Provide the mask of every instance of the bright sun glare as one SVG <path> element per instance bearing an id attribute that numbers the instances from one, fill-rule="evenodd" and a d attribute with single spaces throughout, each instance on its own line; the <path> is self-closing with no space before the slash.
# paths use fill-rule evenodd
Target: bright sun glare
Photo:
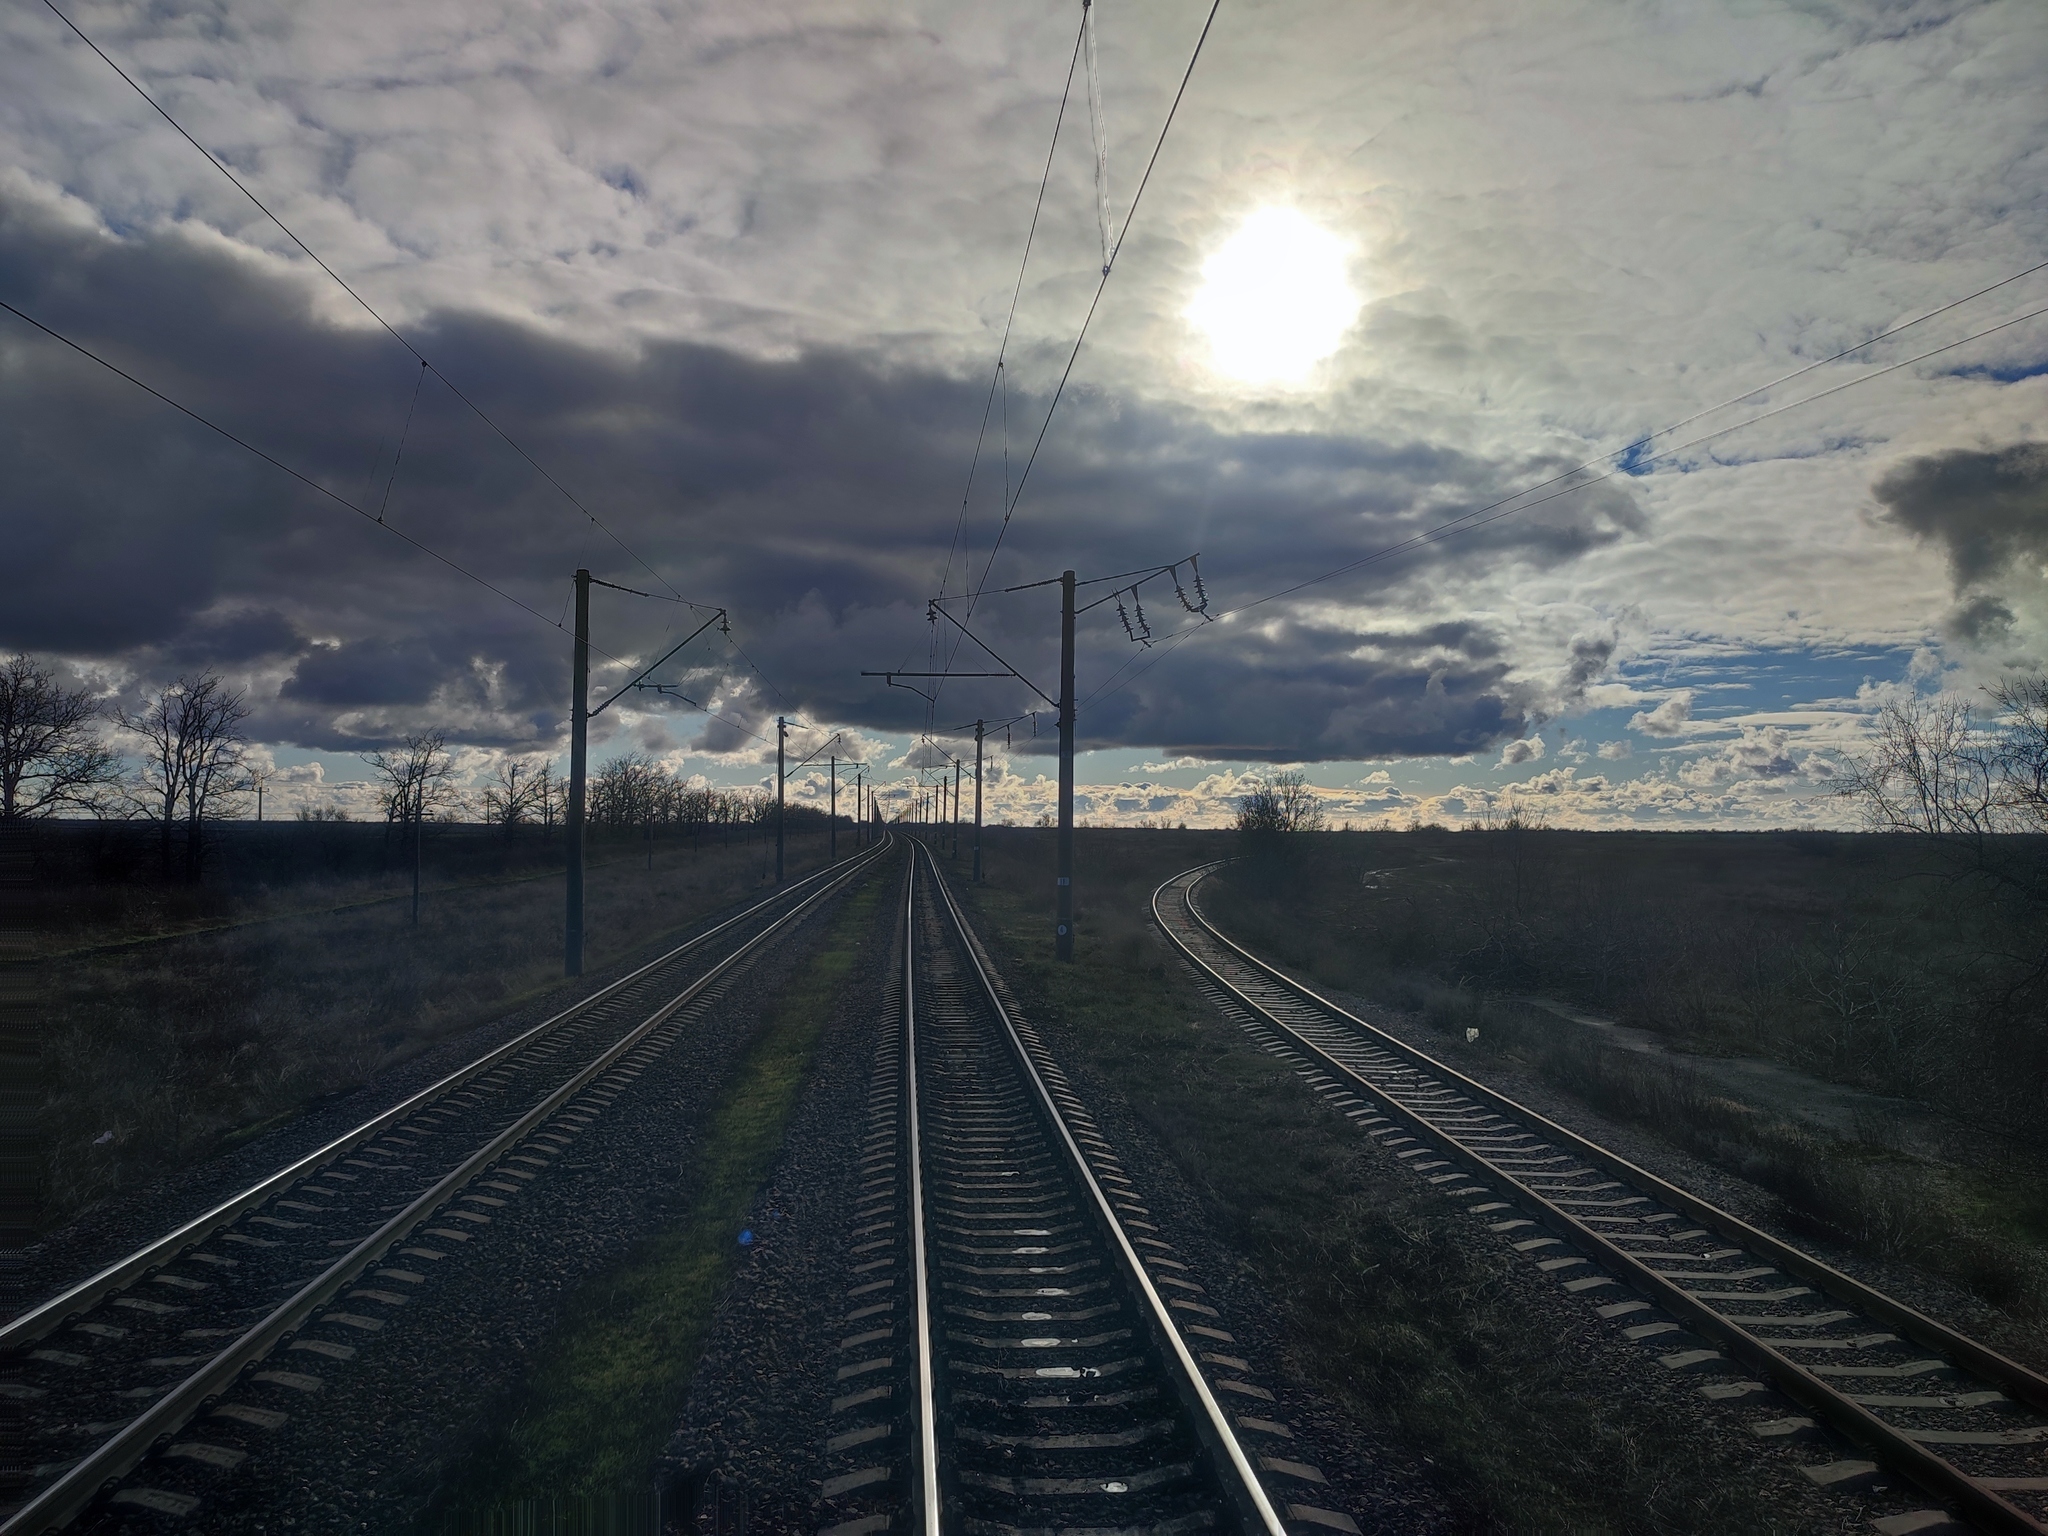
<path id="1" fill-rule="evenodd" d="M 1363 303 L 1346 274 L 1348 247 L 1337 237 L 1292 208 L 1268 208 L 1253 214 L 1205 264 L 1203 285 L 1186 312 L 1188 317 L 1210 339 L 1215 367 L 1234 378 L 1253 383 L 1298 383 L 1316 363 L 1334 353 Z"/>

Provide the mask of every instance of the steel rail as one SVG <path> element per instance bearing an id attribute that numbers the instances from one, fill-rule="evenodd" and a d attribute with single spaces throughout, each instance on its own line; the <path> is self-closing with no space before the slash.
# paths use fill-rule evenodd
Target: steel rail
<path id="1" fill-rule="evenodd" d="M 1211 1391 L 1170 1312 L 1158 1292 L 1045 1083 L 983 961 L 980 947 L 928 847 L 914 842 L 930 866 L 932 884 L 972 966 L 977 980 L 1030 1084 L 1123 1259 L 1129 1278 L 1145 1303 L 1157 1331 L 1169 1342 L 1187 1393 L 1200 1405 L 1208 1429 L 1223 1449 L 1239 1486 L 1231 1490 L 1254 1515 L 1267 1536 L 1287 1536 L 1286 1527 L 1267 1495 L 1228 1418 Z"/>
<path id="2" fill-rule="evenodd" d="M 457 1191 L 482 1174 L 642 1040 L 865 869 L 890 845 L 886 841 L 868 854 L 821 873 L 831 877 L 762 930 L 747 939 L 470 1156 L 151 1407 L 75 1465 L 0 1526 L 0 1536 L 25 1536 L 60 1531 L 91 1506 L 105 1489 L 141 1463 L 161 1439 L 174 1433 L 308 1320 L 311 1315 L 449 1201 Z"/>
<path id="3" fill-rule="evenodd" d="M 909 1188 L 912 1235 L 918 1367 L 920 1524 L 926 1536 L 942 1536 L 938 1466 L 934 1324 L 927 1267 L 927 1238 L 922 1183 L 921 1118 L 918 1111 L 915 994 L 916 925 L 915 906 L 917 864 L 914 859 L 908 863 L 904 911 L 905 935 L 903 991 Z"/>
<path id="4" fill-rule="evenodd" d="M 1178 874 L 1155 889 L 1151 908 L 1160 929 L 1203 975 L 1328 1068 L 1365 1089 L 1410 1127 L 1512 1188 L 1518 1200 L 1668 1310 L 1723 1344 L 1742 1362 L 1770 1376 L 1786 1393 L 1880 1453 L 1927 1492 L 1953 1500 L 1973 1520 L 1994 1532 L 2044 1536 L 2048 1527 L 1997 1491 L 1870 1412 L 1758 1336 L 1716 1311 L 1515 1176 L 1412 1111 L 1350 1065 L 1334 1057 L 1226 977 L 1181 936 L 1160 907 L 1166 892 L 1180 884 L 1189 921 L 1237 960 L 1360 1035 L 1621 1179 L 1836 1298 L 1896 1327 L 1909 1338 L 1950 1358 L 2034 1408 L 2048 1409 L 2047 1379 L 1606 1149 L 1367 1022 L 1250 952 L 1217 929 L 1195 902 L 1194 889 L 1221 861 Z"/>
<path id="5" fill-rule="evenodd" d="M 408 1117 L 486 1073 L 552 1031 L 577 1018 L 658 970 L 834 871 L 829 866 L 687 940 L 374 1117 L 38 1305 L 0 1326 L 0 1351 L 22 1348 L 178 1257 L 183 1252 Z"/>

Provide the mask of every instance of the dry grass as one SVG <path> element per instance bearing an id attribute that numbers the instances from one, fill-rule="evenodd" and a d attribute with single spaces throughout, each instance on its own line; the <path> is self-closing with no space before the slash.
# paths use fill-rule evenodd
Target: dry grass
<path id="1" fill-rule="evenodd" d="M 507 1013 L 560 981 L 562 888 L 558 877 L 444 889 L 426 899 L 416 928 L 403 901 L 357 906 L 35 965 L 18 973 L 40 989 L 40 1048 L 47 1086 L 43 1125 L 44 1227 L 119 1189 L 194 1162 L 416 1054 L 456 1031 Z M 635 857 L 619 858 L 589 871 L 586 965 L 593 970 L 651 946 L 704 915 L 765 888 L 772 868 L 758 845 L 658 851 L 651 873 Z M 792 874 L 822 862 L 825 839 L 810 835 L 790 841 Z M 304 888 L 279 888 L 296 903 Z"/>
<path id="2" fill-rule="evenodd" d="M 1206 907 L 1241 942 L 1321 983 L 1414 1012 L 1461 1052 L 1467 1027 L 1480 1030 L 1476 1076 L 1488 1055 L 1512 1059 L 1600 1112 L 1642 1128 L 1776 1195 L 1788 1225 L 1969 1289 L 2001 1313 L 1971 1324 L 2010 1354 L 2048 1364 L 2048 1132 L 2039 1102 L 2013 1090 L 2032 1081 L 2045 1042 L 2007 1038 L 2027 1017 L 1970 991 L 1970 974 L 1995 969 L 1969 919 L 1982 913 L 1915 864 L 1919 851 L 1899 839 L 1721 836 L 1670 841 L 1537 833 L 1515 850 L 1494 835 L 1341 836 L 1305 850 L 1285 871 L 1232 869 L 1216 885 Z M 1682 1052 L 1774 1056 L 1824 1079 L 1895 1090 L 1955 1106 L 1955 1117 L 1910 1140 L 1874 1111 L 1839 1135 L 1797 1121 L 1718 1082 Z M 1501 994 L 1527 989 L 1597 1008 L 1660 1035 L 1677 1050 L 1661 1057 L 1625 1050 Z M 1849 1035 L 1828 1000 L 1855 986 L 1871 1001 Z M 1996 1110 L 2005 1135 L 1984 1134 L 1984 1110 Z M 1698 907 L 1682 932 L 1675 927 L 1689 900 Z M 1586 915 L 1599 908 L 1613 919 L 1601 928 Z"/>
<path id="3" fill-rule="evenodd" d="M 1976 881 L 1921 838 L 1815 833 L 1588 833 L 1528 831 L 1334 835 L 1299 839 L 1277 865 L 1240 864 L 1222 875 L 1241 934 L 1268 952 L 1362 995 L 1421 977 L 1495 997 L 1538 995 L 1562 1000 L 1701 1053 L 1767 1056 L 1833 1082 L 1937 1103 L 2048 1148 L 2048 960 L 2041 911 L 2015 889 Z M 2048 839 L 2012 839 L 2011 862 L 2048 862 Z"/>

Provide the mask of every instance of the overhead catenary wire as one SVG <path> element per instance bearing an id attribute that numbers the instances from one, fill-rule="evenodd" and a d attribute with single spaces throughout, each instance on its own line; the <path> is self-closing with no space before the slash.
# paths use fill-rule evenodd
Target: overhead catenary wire
<path id="1" fill-rule="evenodd" d="M 1108 269 L 1111 248 L 1108 173 L 1108 133 L 1102 98 L 1093 0 L 1083 0 L 1083 30 L 1085 38 L 1085 59 L 1090 111 L 1091 133 L 1094 151 L 1094 178 L 1099 236 L 1104 274 Z"/>
<path id="2" fill-rule="evenodd" d="M 1014 491 L 1010 488 L 1007 428 L 1007 385 L 1000 356 L 990 395 L 999 382 L 1003 385 L 1005 416 L 1005 492 L 1002 518 L 975 589 L 986 588 L 988 575 L 999 552 L 1108 283 L 1123 241 L 1127 237 L 1220 7 L 1221 0 L 1213 1 L 1134 194 L 1132 202 L 1113 243 L 1108 240 L 1106 152 L 1099 98 L 1099 82 L 1092 51 L 1091 4 L 1084 0 L 1082 25 L 1075 44 L 1077 58 L 1085 42 L 1091 46 L 1088 62 L 1092 117 L 1096 132 L 1098 212 L 1105 248 L 1101 275 Z M 1048 179 L 1059 132 L 1057 120 L 1044 176 Z M 1071 89 L 1074 61 L 1070 59 L 1066 90 L 1062 96 L 1061 118 Z M 967 508 L 965 495 L 953 545 L 959 542 Z M 1017 303 L 1014 293 L 1009 324 L 1005 328 L 1005 350 Z M 943 690 L 943 680 L 930 699 L 932 709 Z M 960 644 L 956 639 L 948 653 L 948 667 Z M 949 580 L 953 546 L 949 546 L 946 575 Z M 1020 265 L 1017 293 L 1021 293 L 1023 269 Z M 1035 231 L 1039 211 L 1035 206 L 1032 227 Z M 1045 187 L 1043 179 L 1038 199 L 1042 205 Z M 975 457 L 977 462 L 981 443 L 978 437 Z M 971 618 L 974 601 L 970 598 L 968 613 Z M 933 718 L 928 707 L 926 726 Z"/>
<path id="3" fill-rule="evenodd" d="M 939 584 L 940 594 L 946 594 L 956 553 L 960 552 L 979 463 L 997 394 L 1001 395 L 1001 430 L 1003 446 L 1003 506 L 1007 510 L 1010 499 L 1010 453 L 1008 415 L 1007 352 L 1056 154 L 1074 77 L 1089 23 L 1085 7 L 1081 27 L 1077 29 L 1049 142 L 1006 319 L 956 521 Z M 932 725 L 932 711 L 944 685 L 942 680 L 927 701 L 925 727 Z M 936 661 L 937 635 L 928 633 L 928 653 Z M 947 654 L 946 669 L 957 652 L 957 641 Z"/>
<path id="4" fill-rule="evenodd" d="M 952 562 L 960 542 L 990 418 L 999 388 L 1003 394 L 1005 446 L 1005 476 L 1004 505 L 1008 505 L 1007 449 L 1007 387 L 1005 375 L 1007 347 L 1012 331 L 1056 152 L 1060 130 L 1070 96 L 1075 64 L 1082 46 L 1082 33 L 1078 30 L 1031 217 L 1010 304 L 967 477 L 960 510 L 939 589 L 943 595 L 949 582 Z"/>
<path id="5" fill-rule="evenodd" d="M 2034 274 L 2048 269 L 2048 261 L 2044 261 L 2000 280 L 1871 336 L 1856 344 L 1783 375 L 1767 383 L 1730 397 L 1638 438 L 1621 448 L 1591 458 L 1547 479 L 1522 488 L 1514 493 L 1466 513 L 1441 527 L 1448 528 L 1459 522 L 1481 518 L 1486 514 L 1520 499 L 1560 483 L 1618 457 L 1622 457 L 1725 409 L 1752 399 L 1801 378 L 1833 363 L 1841 361 L 1912 328 Z M 1755 417 L 1711 435 L 1718 436 L 1811 400 L 1822 398 L 1822 395 L 1814 395 Z M 1708 440 L 1707 438 L 1697 438 L 1674 449 L 1661 450 L 1638 463 L 1648 463 Z M 1601 479 L 1611 478 L 1614 471 L 1609 471 L 1598 478 L 1567 489 L 1574 490 L 1596 483 Z M 1341 568 L 1315 580 L 1322 580 L 1356 567 L 1355 565 Z M 1935 354 L 1931 352 L 1892 367 L 1902 367 Z M 1998 326 L 1963 340 L 1974 340 L 2004 326 Z M 1392 550 L 1367 558 L 1376 560 Z M 1964 342 L 1956 342 L 1950 346 L 1959 346 Z M 1273 596 L 1285 596 L 1286 591 Z M 1836 389 L 1850 387 L 1846 384 Z M 1946 346 L 1935 351 L 1947 350 Z M 1873 374 L 1865 377 L 1875 377 L 1880 375 Z M 1891 367 L 1880 371 L 1889 372 Z"/>
<path id="6" fill-rule="evenodd" d="M 205 148 L 181 123 L 51 0 L 43 0 L 48 9 L 184 139 L 228 179 L 249 201 L 428 371 L 432 371 L 442 384 L 527 464 L 635 562 L 680 600 L 694 607 L 716 606 L 691 602 L 475 402 L 296 233 L 221 159 Z"/>
<path id="7" fill-rule="evenodd" d="M 390 498 L 402 460 L 404 449 L 409 436 L 410 424 L 416 409 L 419 395 L 427 370 L 423 361 L 420 370 L 415 376 L 415 387 L 407 411 L 391 469 L 377 515 L 377 522 L 384 522 Z"/>
<path id="8" fill-rule="evenodd" d="M 987 578 L 1021 499 L 1113 270 L 1118 255 L 1134 223 L 1140 205 L 1220 7 L 1221 0 L 1214 0 L 1132 199 L 1131 206 L 1104 263 L 1102 275 L 1081 324 L 1039 430 L 1008 503 L 977 586 L 986 586 Z"/>
<path id="9" fill-rule="evenodd" d="M 44 335 L 66 347 L 315 492 L 530 615 L 548 628 L 565 633 L 565 626 L 482 575 L 289 464 L 226 427 L 186 405 L 75 340 L 2 299 L 0 308 Z M 700 705 L 713 719 L 765 741 L 765 737 Z M 631 664 L 592 642 L 589 648 L 618 666 Z"/>
<path id="10" fill-rule="evenodd" d="M 324 497 L 354 513 L 529 614 L 552 629 L 562 630 L 563 626 L 499 586 L 413 536 L 384 521 L 379 514 L 357 504 L 223 426 L 154 387 L 90 349 L 2 299 L 0 307 L 46 336 L 74 351 L 195 422 L 265 462 Z"/>
<path id="11" fill-rule="evenodd" d="M 1624 471 L 1617 467 L 1516 507 L 1508 504 L 1592 466 L 1623 457 L 1647 438 L 1638 438 L 1636 443 L 1589 461 L 1582 466 L 1334 568 L 1246 602 L 1213 617 L 1218 620 L 1230 618 L 1372 564 L 1476 530 L 1601 483 Z M 2042 306 L 1855 378 L 1692 438 L 1636 461 L 1640 469 L 1774 417 L 1832 396 L 2048 314 L 2048 306 Z M 1084 705 L 1132 684 L 1207 625 L 1190 623 L 1150 649 L 1131 656 L 1082 701 Z M 2044 263 L 1882 333 L 1826 361 L 1836 361 L 1907 328 L 2048 266 Z M 1651 435 L 1656 438 L 1772 388 L 1775 384 L 1741 394 Z M 1777 384 L 1802 376 L 1823 364 L 1815 364 L 1784 377 Z M 1129 678 L 1122 676 L 1142 658 L 1144 663 Z"/>

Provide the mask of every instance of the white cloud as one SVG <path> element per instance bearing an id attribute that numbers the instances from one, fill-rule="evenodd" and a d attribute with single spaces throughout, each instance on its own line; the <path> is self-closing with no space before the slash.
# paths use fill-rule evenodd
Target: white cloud
<path id="1" fill-rule="evenodd" d="M 1698 786 L 1718 785 L 1747 780 L 1780 780 L 1799 775 L 1805 770 L 1792 754 L 1792 733 L 1780 726 L 1744 726 L 1736 740 L 1682 764 L 1676 772 L 1683 783 Z M 1817 760 L 1809 754 L 1808 763 Z"/>
<path id="2" fill-rule="evenodd" d="M 1676 737 L 1684 734 L 1691 717 L 1693 694 L 1689 689 L 1671 695 L 1652 710 L 1635 712 L 1629 723 L 1631 729 L 1656 737 Z"/>
<path id="3" fill-rule="evenodd" d="M 1621 22 L 1564 0 L 1471 14 L 1448 6 L 1404 22 L 1400 48 L 1376 48 L 1383 19 L 1332 0 L 1276 10 L 1203 63 L 1076 380 L 1099 418 L 1171 407 L 1248 432 L 1230 464 L 1180 463 L 1168 449 L 1144 473 L 1173 482 L 1175 517 L 1212 532 L 1284 504 L 1237 561 L 1239 596 L 1273 589 L 1354 553 L 1332 529 L 1395 507 L 1460 512 L 2025 266 L 2042 224 L 2029 170 L 2048 145 L 2040 37 L 2009 6 L 1902 13 L 1819 6 L 1737 15 L 1724 6 Z M 986 379 L 1058 94 L 1070 20 L 1047 12 L 870 3 L 661 7 L 635 0 L 599 9 L 430 3 L 379 13 L 378 26 L 318 6 L 265 14 L 261 26 L 202 27 L 188 8 L 107 8 L 98 23 L 112 52 L 401 325 L 481 311 L 631 355 L 645 344 L 685 339 L 760 357 L 839 348 L 861 361 Z M 1715 660 L 1761 646 L 1922 646 L 1913 677 L 1930 684 L 1954 670 L 1933 640 L 1953 597 L 1937 560 L 1870 516 L 1869 485 L 1897 460 L 1961 442 L 2039 432 L 2048 380 L 1903 372 L 1775 418 L 1688 456 L 1685 472 L 1622 477 L 1643 521 L 1627 538 L 1383 570 L 1371 588 L 1319 589 L 1273 631 L 1326 616 L 1334 655 L 1384 629 L 1444 632 L 1501 671 L 1496 690 L 1520 717 L 1456 737 L 1478 762 L 1531 716 L 1652 701 L 1602 680 L 1573 637 L 1624 634 L 1710 673 Z M 176 233 L 151 254 L 223 251 L 310 294 L 323 326 L 368 324 L 49 17 L 17 7 L 0 18 L 0 128 L 11 206 L 46 205 L 54 222 L 110 244 L 110 229 Z M 1204 262 L 1248 211 L 1281 198 L 1357 247 L 1353 276 L 1370 299 L 1320 389 L 1282 400 L 1214 380 L 1182 316 Z M 854 518 L 860 537 L 836 546 L 779 519 L 772 495 L 723 507 L 756 542 L 709 552 L 706 581 L 743 586 L 789 635 L 802 680 L 764 654 L 779 683 L 831 698 L 842 674 L 922 638 L 920 609 L 870 608 L 865 592 L 894 562 L 923 579 L 933 561 Z M 1014 390 L 1043 394 L 1098 261 L 1084 134 L 1062 149 L 1011 349 Z M 1745 734 L 1675 770 L 1717 786 L 1808 779 L 1856 726 L 1691 720 L 1692 691 L 1638 707 L 1631 727 L 1663 740 Z M 1114 186 L 1129 186 L 1192 40 L 1186 16 L 1137 11 L 1104 23 Z M 482 625 L 446 655 L 467 686 L 335 722 L 364 733 L 404 726 L 418 710 L 494 739 L 553 747 L 561 708 L 508 700 L 471 660 L 501 634 Z M 1136 537 L 1091 501 L 1044 490 L 1062 453 L 1091 456 L 1070 396 L 1004 559 Z M 628 716 L 603 727 L 665 754 L 758 770 L 773 748 L 684 714 Z M 569 569 L 574 533 L 506 524 L 467 548 L 525 593 Z M 771 736 L 781 704 L 745 680 L 695 695 Z M 2017 314 L 2018 287 L 1914 332 L 1914 347 Z M 2040 322 L 1953 356 L 1957 363 L 2038 357 Z M 1358 448 L 1367 434 L 1442 468 L 1406 482 Z M 392 578 L 321 567 L 334 614 Z M 1160 731 L 1148 773 L 1211 762 L 1180 748 L 1218 738 Z M 951 426 L 908 483 L 947 482 L 965 454 Z M 912 506 L 943 549 L 957 503 Z M 268 590 L 282 554 L 249 555 L 251 589 Z M 859 575 L 836 595 L 816 572 L 837 559 Z M 1541 740 L 1509 741 L 1502 768 L 1536 761 Z M 404 613 L 430 611 L 445 593 L 404 591 Z M 175 632 L 148 637 L 150 661 L 172 656 Z"/>
<path id="4" fill-rule="evenodd" d="M 1608 761 L 1621 761 L 1629 759 L 1633 754 L 1632 743 L 1625 738 L 1604 742 L 1597 748 L 1597 754 L 1600 759 Z"/>

